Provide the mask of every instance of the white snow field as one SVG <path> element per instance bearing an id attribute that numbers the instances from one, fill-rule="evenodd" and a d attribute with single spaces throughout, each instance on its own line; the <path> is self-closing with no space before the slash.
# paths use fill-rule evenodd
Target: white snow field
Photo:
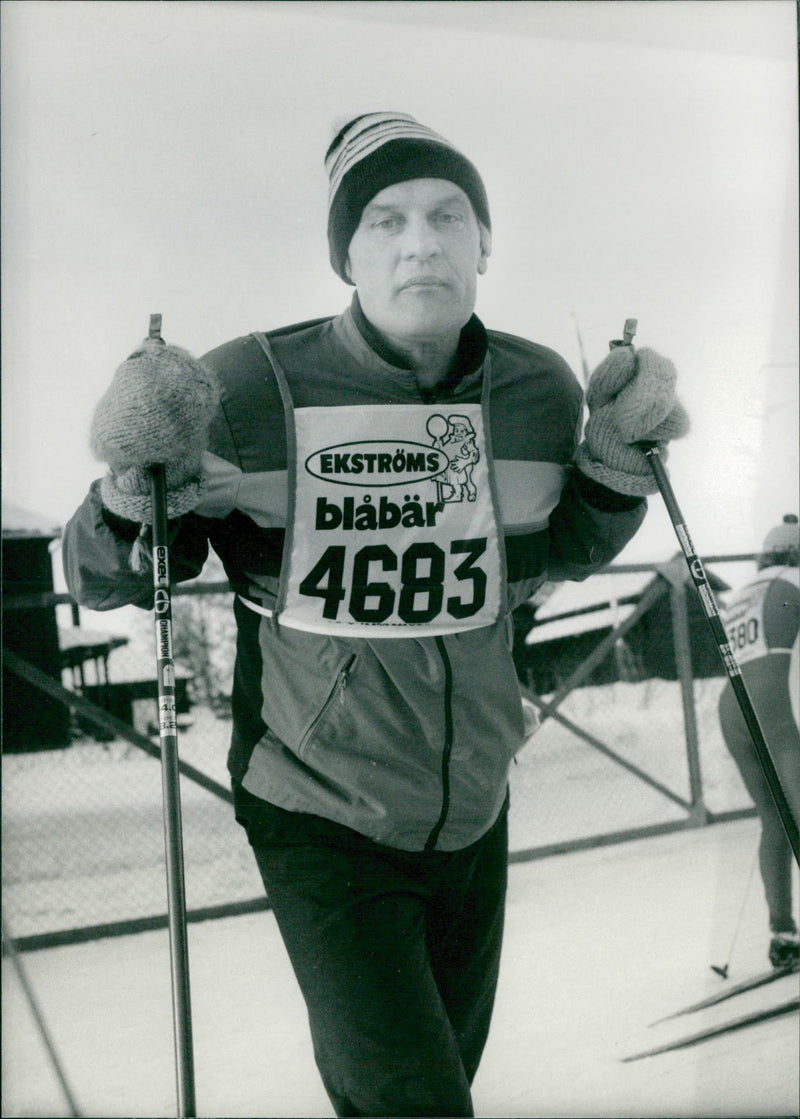
<path id="1" fill-rule="evenodd" d="M 473 1091 L 478 1116 L 782 1116 L 798 1114 L 800 1040 L 796 1015 L 779 1018 L 688 1048 L 630 1063 L 621 1060 L 648 1047 L 797 995 L 797 975 L 707 1010 L 652 1027 L 648 1024 L 727 985 L 766 969 L 766 912 L 757 875 L 746 890 L 758 836 L 758 821 L 747 819 L 512 865 L 504 960 L 492 1033 Z M 303 1006 L 270 912 L 190 925 L 189 938 L 198 1114 L 223 1118 L 333 1115 L 316 1073 Z M 22 959 L 78 1106 L 85 1117 L 176 1115 L 168 943 L 165 931 L 27 953 Z M 3 1116 L 67 1116 L 63 1094 L 17 979 L 7 958 L 3 963 Z M 719 979 L 709 965 L 729 963 L 729 980 Z"/>

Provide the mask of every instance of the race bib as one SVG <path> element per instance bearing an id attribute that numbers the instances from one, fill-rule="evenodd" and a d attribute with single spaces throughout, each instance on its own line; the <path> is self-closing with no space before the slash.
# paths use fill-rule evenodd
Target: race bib
<path id="1" fill-rule="evenodd" d="M 291 543 L 279 601 L 280 624 L 301 630 L 370 638 L 446 634 L 493 624 L 502 612 L 503 564 L 480 404 L 450 406 L 432 405 L 301 408 L 294 410 L 296 453 Z"/>
<path id="2" fill-rule="evenodd" d="M 761 582 L 733 594 L 720 614 L 730 646 L 739 665 L 766 656 L 769 652 L 764 633 L 764 605 L 769 583 Z"/>

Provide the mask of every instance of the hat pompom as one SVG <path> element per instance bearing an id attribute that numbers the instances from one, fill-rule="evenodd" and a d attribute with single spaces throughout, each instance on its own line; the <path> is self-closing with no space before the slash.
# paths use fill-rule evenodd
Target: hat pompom
<path id="1" fill-rule="evenodd" d="M 785 514 L 781 524 L 770 530 L 765 538 L 762 548 L 762 555 L 767 555 L 794 551 L 800 553 L 800 525 L 796 514 Z"/>

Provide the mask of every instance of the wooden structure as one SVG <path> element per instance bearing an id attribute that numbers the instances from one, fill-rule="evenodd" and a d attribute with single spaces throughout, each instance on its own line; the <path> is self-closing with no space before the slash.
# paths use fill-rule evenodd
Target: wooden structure
<path id="1" fill-rule="evenodd" d="M 2 514 L 2 585 L 4 598 L 52 593 L 54 588 L 50 545 L 60 537 L 60 529 L 42 517 L 4 502 Z M 6 669 L 3 665 L 3 750 L 8 751 L 24 751 L 62 747 L 70 742 L 70 713 L 64 706 Z M 3 645 L 55 679 L 60 681 L 62 665 L 55 606 L 32 604 L 3 612 Z"/>
<path id="2" fill-rule="evenodd" d="M 517 624 L 520 631 L 515 650 L 519 678 L 538 695 L 551 694 L 576 673 L 600 642 L 619 629 L 643 600 L 650 604 L 624 633 L 616 638 L 608 655 L 580 677 L 576 686 L 596 686 L 620 681 L 635 682 L 653 678 L 677 681 L 681 676 L 673 619 L 676 607 L 685 612 L 685 627 L 693 679 L 723 676 L 724 670 L 705 616 L 695 594 L 681 595 L 685 578 L 678 559 L 655 570 L 597 575 L 585 583 L 562 583 L 541 606 L 531 608 Z M 728 589 L 728 584 L 709 572 L 708 579 L 715 594 Z M 678 607 L 674 589 L 679 587 Z"/>

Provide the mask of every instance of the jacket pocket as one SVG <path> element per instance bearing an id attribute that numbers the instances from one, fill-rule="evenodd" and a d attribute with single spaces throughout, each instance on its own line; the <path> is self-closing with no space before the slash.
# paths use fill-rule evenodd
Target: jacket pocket
<path id="1" fill-rule="evenodd" d="M 347 688 L 358 658 L 358 654 L 350 653 L 340 666 L 337 671 L 324 703 L 314 717 L 300 740 L 297 751 L 301 757 L 305 754 L 310 744 L 329 715 L 335 711 L 338 704 L 344 704 Z"/>

